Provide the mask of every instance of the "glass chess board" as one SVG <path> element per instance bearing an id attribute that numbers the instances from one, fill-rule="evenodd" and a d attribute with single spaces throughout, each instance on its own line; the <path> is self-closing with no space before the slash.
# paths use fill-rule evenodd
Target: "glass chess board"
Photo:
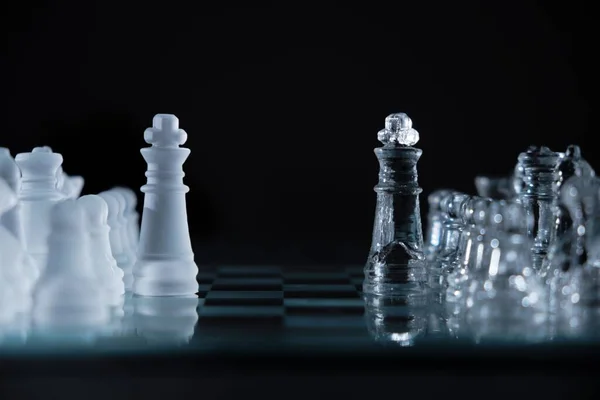
<path id="1" fill-rule="evenodd" d="M 444 315 L 434 306 L 411 307 L 409 303 L 381 305 L 380 309 L 368 308 L 362 295 L 363 266 L 316 267 L 238 266 L 200 266 L 198 275 L 199 291 L 197 296 L 185 298 L 127 296 L 120 316 L 111 324 L 93 329 L 29 330 L 25 323 L 1 326 L 0 349 L 2 356 L 67 354 L 74 351 L 80 354 L 181 352 L 190 354 L 249 353 L 260 354 L 273 353 L 300 354 L 310 351 L 320 354 L 391 354 L 406 352 L 408 348 L 426 352 L 432 349 L 463 355 L 473 350 L 477 354 L 513 346 L 549 354 L 551 349 L 568 348 L 572 355 L 597 346 L 596 332 L 574 338 L 536 341 L 517 337 L 482 342 L 475 336 L 454 337 L 444 324 Z"/>
<path id="2" fill-rule="evenodd" d="M 369 396 L 373 390 L 394 391 L 401 387 L 403 395 L 421 395 L 424 387 L 433 396 L 444 396 L 453 384 L 471 388 L 461 397 L 479 399 L 483 391 L 495 391 L 488 398 L 506 398 L 514 395 L 515 387 L 546 398 L 578 398 L 578 392 L 586 395 L 597 386 L 593 372 L 600 361 L 600 346 L 589 340 L 532 344 L 528 343 L 474 344 L 473 340 L 452 338 L 442 333 L 438 325 L 399 304 L 398 311 L 387 309 L 391 317 L 383 322 L 368 312 L 361 294 L 362 266 L 293 268 L 269 266 L 236 266 L 200 267 L 198 278 L 200 290 L 196 298 L 126 298 L 121 324 L 103 327 L 100 331 L 71 331 L 67 334 L 47 333 L 38 334 L 16 329 L 5 330 L 0 350 L 0 377 L 9 377 L 5 382 L 0 379 L 0 399 L 6 393 L 30 393 L 33 397 L 42 392 L 51 398 L 63 398 L 67 394 L 103 399 L 118 393 L 130 393 L 125 398 L 144 396 L 167 398 L 175 393 L 201 393 L 217 396 L 243 396 L 249 391 L 264 393 L 267 386 L 279 394 L 282 387 L 295 389 L 286 398 L 314 398 L 316 386 L 320 393 L 336 393 L 340 396 Z"/>

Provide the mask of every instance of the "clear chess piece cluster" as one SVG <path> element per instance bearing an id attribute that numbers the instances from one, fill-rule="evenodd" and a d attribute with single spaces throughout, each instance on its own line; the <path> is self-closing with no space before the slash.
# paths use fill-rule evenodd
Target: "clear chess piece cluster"
<path id="1" fill-rule="evenodd" d="M 382 314 L 391 313 L 389 304 L 399 303 L 405 315 L 420 315 L 414 301 L 406 301 L 415 291 L 427 298 L 429 310 L 439 310 L 448 336 L 476 339 L 545 341 L 571 337 L 579 338 L 599 332 L 600 324 L 600 181 L 577 145 L 571 145 L 563 152 L 556 152 L 544 146 L 531 146 L 516 157 L 516 165 L 512 173 L 504 177 L 475 176 L 473 194 L 449 189 L 433 190 L 428 197 L 429 212 L 426 219 L 425 240 L 422 239 L 416 166 L 422 150 L 413 148 L 419 137 L 406 114 L 391 114 L 377 137 L 385 146 L 375 149 L 380 165 L 376 212 L 371 250 L 365 268 L 364 292 L 367 310 L 386 304 L 368 313 L 377 316 L 377 337 L 407 337 L 406 332 L 388 332 L 383 336 Z M 426 327 L 414 332 L 427 332 Z"/>
<path id="2" fill-rule="evenodd" d="M 127 187 L 114 187 L 102 193 L 81 195 L 84 188 L 84 177 L 67 175 L 62 169 L 63 157 L 47 146 L 37 147 L 26 153 L 20 153 L 13 158 L 9 149 L 0 147 L 0 330 L 18 325 L 34 332 L 62 332 L 102 328 L 117 329 L 129 301 L 136 295 L 157 298 L 195 298 L 197 290 L 197 270 L 188 231 L 185 195 L 189 189 L 183 183 L 183 164 L 191 152 L 182 146 L 188 136 L 178 125 L 178 118 L 167 113 L 154 116 L 153 127 L 146 130 L 143 138 L 152 146 L 140 150 L 148 165 L 147 184 L 141 189 L 145 194 L 141 219 L 136 210 L 138 195 Z M 146 307 L 144 315 L 152 315 L 153 307 Z"/>

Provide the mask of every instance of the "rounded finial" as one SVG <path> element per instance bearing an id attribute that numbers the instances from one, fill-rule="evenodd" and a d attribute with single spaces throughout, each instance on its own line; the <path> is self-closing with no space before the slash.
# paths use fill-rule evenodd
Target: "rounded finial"
<path id="1" fill-rule="evenodd" d="M 187 134 L 183 129 L 179 129 L 179 120 L 175 115 L 169 114 L 156 114 L 153 119 L 153 124 L 152 128 L 149 128 L 144 131 L 144 139 L 147 143 L 157 147 L 176 147 L 185 143 L 187 139 Z"/>
<path id="2" fill-rule="evenodd" d="M 107 203 L 101 196 L 97 195 L 86 195 L 79 197 L 76 201 L 83 209 L 90 226 L 95 227 L 99 227 L 104 225 L 107 223 L 108 215 L 108 207 Z"/>
<path id="3" fill-rule="evenodd" d="M 579 146 L 577 145 L 569 145 L 566 150 L 565 153 L 565 157 L 571 158 L 574 159 L 580 159 L 581 157 L 581 150 Z"/>
<path id="4" fill-rule="evenodd" d="M 85 228 L 85 215 L 83 209 L 75 200 L 67 199 L 60 202 L 54 205 L 51 211 L 51 226 L 55 229 L 70 229 L 79 230 Z"/>
<path id="5" fill-rule="evenodd" d="M 404 113 L 394 113 L 385 118 L 385 128 L 378 132 L 378 140 L 384 144 L 398 144 L 404 146 L 412 146 L 419 141 L 419 134 L 416 130 L 412 128 L 412 120 Z"/>
<path id="6" fill-rule="evenodd" d="M 121 218 L 125 217 L 124 216 L 125 211 L 127 207 L 127 201 L 125 197 L 121 192 L 117 190 L 112 189 L 108 192 L 117 200 L 118 206 L 118 213 L 117 215 Z"/>
<path id="7" fill-rule="evenodd" d="M 124 196 L 127 204 L 126 211 L 129 212 L 135 210 L 138 201 L 136 193 L 131 189 L 127 187 L 123 186 L 118 186 L 113 188 L 113 190 L 118 191 Z"/>
<path id="8" fill-rule="evenodd" d="M 441 211 L 441 203 L 444 198 L 448 196 L 452 193 L 452 191 L 448 189 L 439 189 L 430 193 L 427 199 L 431 211 L 432 210 Z"/>
<path id="9" fill-rule="evenodd" d="M 41 147 L 37 147 L 33 148 L 31 152 L 34 153 L 53 153 L 52 149 L 48 146 L 39 146 Z"/>
<path id="10" fill-rule="evenodd" d="M 120 206 L 119 201 L 114 194 L 107 191 L 97 194 L 106 202 L 108 211 L 108 215 L 107 220 L 109 225 L 113 226 L 114 222 L 118 222 L 118 215 Z"/>

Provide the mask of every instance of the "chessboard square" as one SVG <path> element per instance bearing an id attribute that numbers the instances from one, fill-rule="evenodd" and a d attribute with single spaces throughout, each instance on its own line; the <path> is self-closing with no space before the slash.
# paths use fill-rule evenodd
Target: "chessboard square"
<path id="1" fill-rule="evenodd" d="M 197 280 L 199 284 L 211 284 L 214 280 L 216 278 L 216 274 L 213 272 L 199 272 L 197 275 L 196 280 Z"/>
<path id="2" fill-rule="evenodd" d="M 318 284 L 314 285 L 304 284 L 285 284 L 283 287 L 285 298 L 358 298 L 359 296 L 354 285 L 350 284 L 339 285 L 331 284 Z"/>
<path id="3" fill-rule="evenodd" d="M 284 313 L 284 308 L 280 306 L 210 306 L 206 305 L 200 308 L 198 313 L 200 319 L 207 318 L 258 318 L 283 317 Z"/>
<path id="4" fill-rule="evenodd" d="M 207 294 L 205 304 L 210 305 L 237 305 L 242 306 L 246 305 L 251 306 L 257 306 L 261 305 L 266 306 L 279 306 L 283 305 L 283 291 L 212 291 Z"/>
<path id="5" fill-rule="evenodd" d="M 363 278 L 364 276 L 364 266 L 349 266 L 345 268 L 346 273 L 351 276 L 354 277 L 359 277 Z"/>
<path id="6" fill-rule="evenodd" d="M 342 272 L 318 272 L 320 271 L 308 272 L 304 271 L 302 272 L 289 272 L 284 274 L 284 283 L 289 284 L 349 284 L 349 279 L 348 275 Z"/>
<path id="7" fill-rule="evenodd" d="M 303 329 L 314 331 L 323 331 L 324 334 L 331 334 L 338 330 L 346 330 L 350 329 L 359 330 L 366 330 L 366 326 L 364 317 L 357 315 L 338 316 L 334 317 L 323 315 L 317 315 L 313 316 L 305 315 L 287 315 L 284 321 L 284 327 L 292 329 Z"/>
<path id="8" fill-rule="evenodd" d="M 224 278 L 218 277 L 213 283 L 212 290 L 223 291 L 282 291 L 282 278 L 262 277 L 256 278 L 251 277 L 241 278 Z"/>
<path id="9" fill-rule="evenodd" d="M 364 303 L 362 299 L 358 298 L 312 298 L 308 299 L 302 298 L 290 298 L 284 300 L 287 315 L 327 315 L 331 316 L 342 315 L 364 315 Z"/>
<path id="10" fill-rule="evenodd" d="M 206 297 L 207 293 L 209 293 L 211 289 L 211 285 L 209 284 L 199 284 L 198 286 L 198 290 L 197 294 L 199 298 L 203 298 Z"/>
<path id="11" fill-rule="evenodd" d="M 277 278 L 281 276 L 281 268 L 276 266 L 222 266 L 218 268 L 218 276 L 221 277 L 239 278 L 256 277 L 266 277 Z"/>
<path id="12" fill-rule="evenodd" d="M 333 307 L 338 308 L 364 308 L 364 303 L 362 299 L 358 298 L 291 298 L 283 300 L 286 307 L 302 307 L 325 308 L 329 308 Z"/>

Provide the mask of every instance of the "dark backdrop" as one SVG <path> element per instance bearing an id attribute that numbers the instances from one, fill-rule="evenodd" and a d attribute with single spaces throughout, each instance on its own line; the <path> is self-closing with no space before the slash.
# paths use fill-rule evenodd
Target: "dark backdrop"
<path id="1" fill-rule="evenodd" d="M 395 1 L 377 7 L 371 2 L 310 7 L 286 1 L 263 7 L 208 6 L 204 3 L 101 1 L 15 2 L 1 13 L 2 37 L 2 144 L 16 154 L 44 144 L 63 154 L 65 172 L 86 177 L 85 193 L 95 193 L 120 184 L 137 189 L 144 184 L 145 164 L 138 150 L 144 146 L 143 133 L 156 113 L 177 114 L 181 127 L 187 131 L 192 154 L 186 164 L 189 220 L 198 262 L 251 263 L 363 263 L 369 247 L 374 211 L 378 165 L 372 149 L 378 145 L 376 135 L 389 112 L 408 112 L 422 137 L 418 145 L 424 152 L 419 165 L 423 204 L 429 192 L 441 186 L 472 192 L 475 174 L 509 174 L 519 152 L 531 144 L 544 144 L 561 151 L 570 143 L 578 143 L 591 163 L 598 167 L 590 137 L 590 90 L 593 50 L 591 6 L 571 1 L 568 9 L 532 1 L 496 2 Z"/>

